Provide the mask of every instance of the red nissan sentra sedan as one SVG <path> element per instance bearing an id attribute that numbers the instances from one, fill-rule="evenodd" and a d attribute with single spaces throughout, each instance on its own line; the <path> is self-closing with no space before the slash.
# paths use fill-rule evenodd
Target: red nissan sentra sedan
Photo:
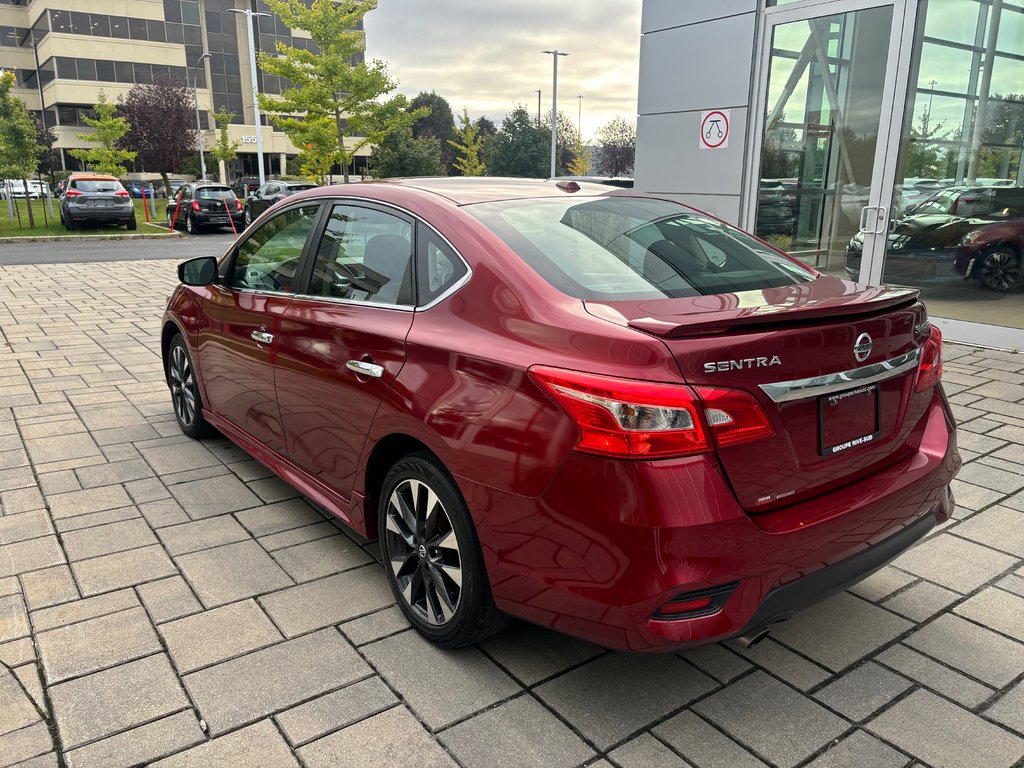
<path id="1" fill-rule="evenodd" d="M 913 290 L 865 286 L 820 274 L 740 231 L 681 204 L 632 192 L 569 182 L 451 178 L 372 183 L 309 190 L 270 208 L 219 260 L 200 258 L 183 263 L 163 322 L 162 349 L 175 412 L 182 431 L 197 438 L 215 427 L 340 520 L 381 543 L 387 577 L 406 618 L 426 637 L 447 648 L 469 644 L 497 631 L 511 614 L 618 650 L 667 651 L 731 637 L 753 642 L 773 623 L 854 583 L 895 558 L 950 515 L 954 505 L 949 485 L 960 465 L 953 419 L 941 383 L 941 339 Z"/>

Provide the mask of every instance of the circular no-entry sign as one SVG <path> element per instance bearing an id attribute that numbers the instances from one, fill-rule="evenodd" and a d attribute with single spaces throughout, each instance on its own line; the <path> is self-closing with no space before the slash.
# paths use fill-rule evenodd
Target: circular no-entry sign
<path id="1" fill-rule="evenodd" d="M 702 113 L 702 118 L 700 130 L 700 147 L 706 149 L 720 149 L 728 146 L 729 130 L 729 118 L 728 111 L 714 110 Z"/>

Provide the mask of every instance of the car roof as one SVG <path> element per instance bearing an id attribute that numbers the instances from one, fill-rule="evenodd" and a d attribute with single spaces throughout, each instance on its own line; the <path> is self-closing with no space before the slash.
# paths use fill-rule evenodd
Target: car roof
<path id="1" fill-rule="evenodd" d="M 115 176 L 103 174 L 81 172 L 79 173 L 73 173 L 68 180 L 96 180 L 119 181 Z"/>
<path id="2" fill-rule="evenodd" d="M 391 179 L 365 182 L 358 182 L 358 186 L 393 186 L 428 193 L 441 197 L 457 205 L 467 205 L 476 203 L 515 199 L 544 198 L 563 198 L 571 194 L 582 196 L 604 196 L 618 192 L 633 192 L 605 185 L 579 182 L 563 182 L 552 180 L 494 177 L 424 177 L 420 178 Z M 346 195 L 355 194 L 352 184 L 346 185 L 342 184 L 324 188 L 315 188 L 321 195 L 324 191 Z M 569 183 L 574 184 L 577 189 L 574 193 L 563 187 Z"/>

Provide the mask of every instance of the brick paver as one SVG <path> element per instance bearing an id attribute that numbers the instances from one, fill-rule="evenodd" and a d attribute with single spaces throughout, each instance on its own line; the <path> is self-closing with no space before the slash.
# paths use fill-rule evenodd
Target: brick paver
<path id="1" fill-rule="evenodd" d="M 197 443 L 181 435 L 173 419 L 158 355 L 160 314 L 175 279 L 172 261 L 0 267 L 0 766 L 343 766 L 696 766 L 700 768 L 881 766 L 1024 767 L 1024 355 L 946 345 L 945 385 L 959 420 L 964 469 L 955 483 L 957 518 L 879 573 L 788 623 L 750 650 L 729 643 L 653 658 L 618 654 L 520 622 L 475 649 L 439 651 L 412 632 L 391 599 L 375 548 L 321 513 L 222 437 Z"/>

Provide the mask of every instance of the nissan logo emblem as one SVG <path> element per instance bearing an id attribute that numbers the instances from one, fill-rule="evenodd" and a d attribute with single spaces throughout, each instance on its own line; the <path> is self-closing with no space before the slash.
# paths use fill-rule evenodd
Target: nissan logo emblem
<path id="1" fill-rule="evenodd" d="M 857 339 L 854 346 L 854 355 L 857 362 L 862 362 L 869 357 L 873 348 L 873 341 L 869 334 L 863 332 Z"/>

